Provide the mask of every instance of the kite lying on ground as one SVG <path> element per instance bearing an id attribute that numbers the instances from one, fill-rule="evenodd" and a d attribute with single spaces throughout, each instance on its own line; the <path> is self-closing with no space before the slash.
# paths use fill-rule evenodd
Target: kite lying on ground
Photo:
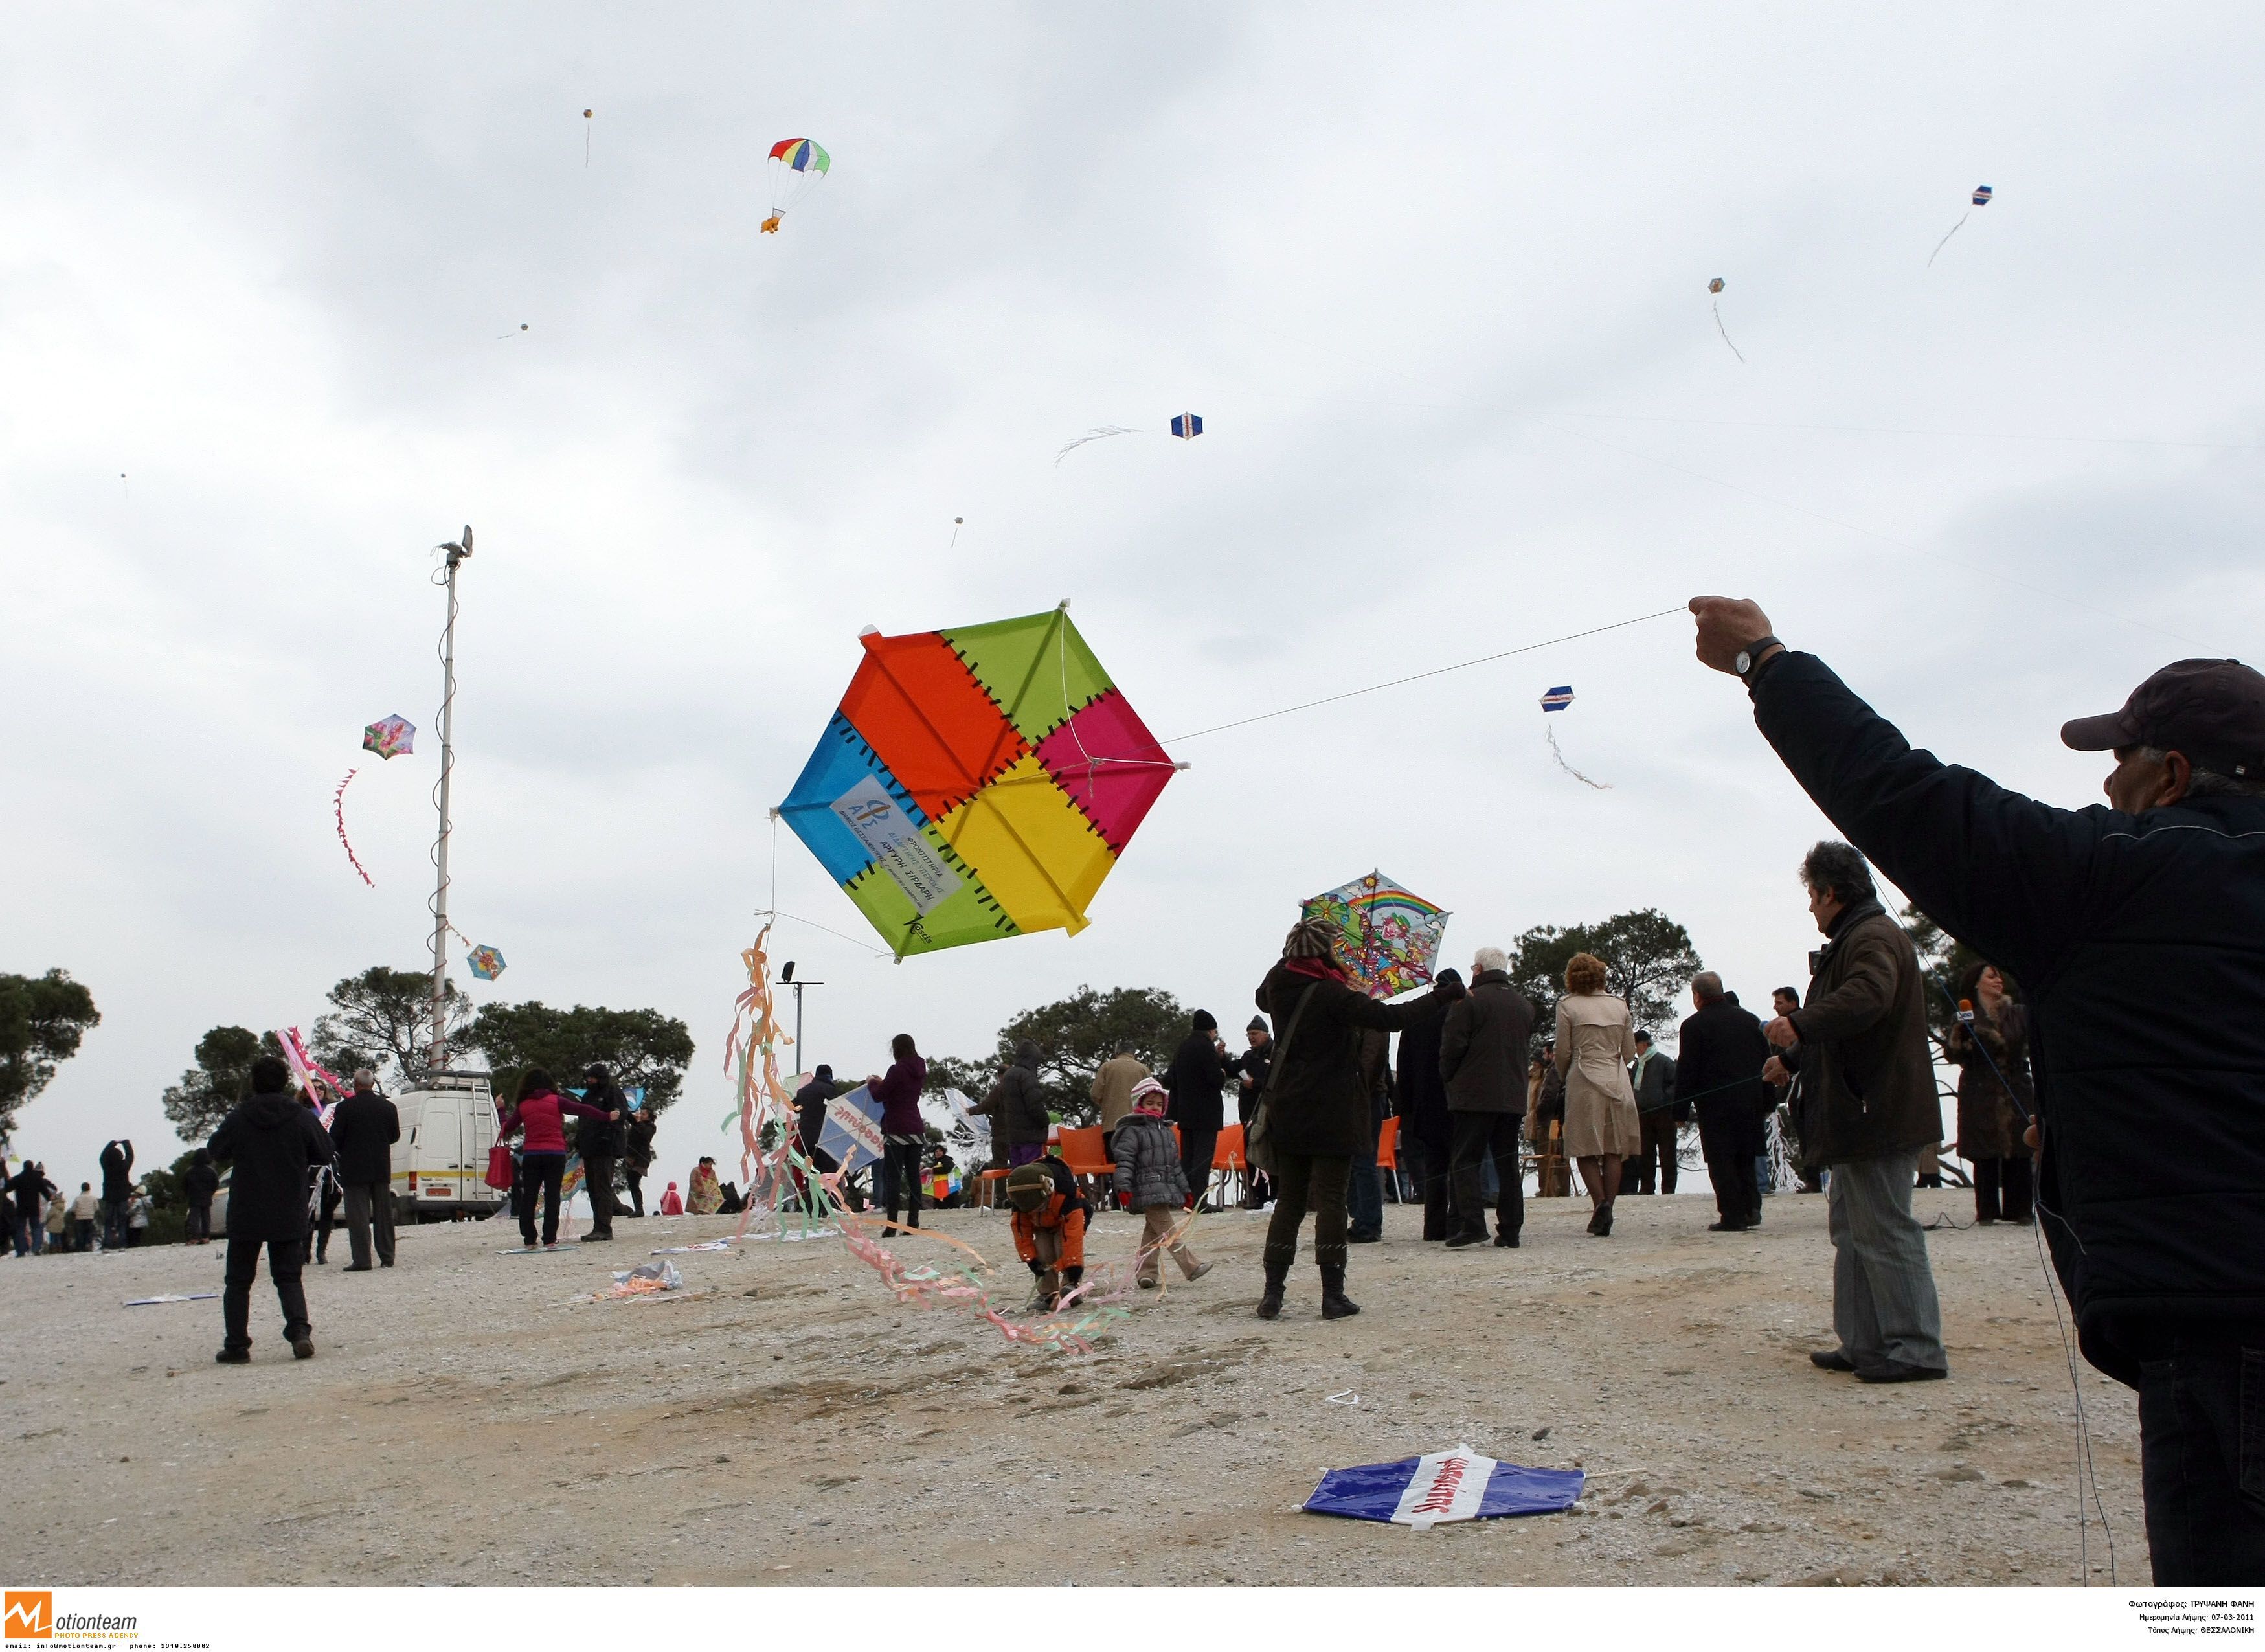
<path id="1" fill-rule="evenodd" d="M 1302 903 L 1302 916 L 1327 920 L 1336 931 L 1335 960 L 1355 985 L 1373 998 L 1387 999 L 1412 990 L 1432 979 L 1449 913 L 1374 872 Z"/>
<path id="2" fill-rule="evenodd" d="M 1088 925 L 1086 908 L 1176 768 L 1111 680 L 1068 618 L 1066 603 L 1048 612 L 968 627 L 888 637 L 870 629 L 862 637 L 866 656 L 780 813 L 899 957 L 1056 928 L 1074 934 Z"/>
<path id="3" fill-rule="evenodd" d="M 1528 1468 L 1485 1457 L 1466 1444 L 1450 1450 L 1394 1462 L 1329 1470 L 1303 1507 L 1307 1511 L 1403 1525 L 1424 1531 L 1438 1524 L 1526 1514 L 1556 1512 L 1573 1507 L 1585 1481 L 1583 1472 Z"/>

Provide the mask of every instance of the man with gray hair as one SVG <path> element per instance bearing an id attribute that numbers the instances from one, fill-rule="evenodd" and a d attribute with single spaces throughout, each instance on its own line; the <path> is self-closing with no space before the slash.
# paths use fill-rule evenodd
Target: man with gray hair
<path id="1" fill-rule="evenodd" d="M 335 1108 L 329 1134 L 337 1152 L 337 1174 L 342 1186 L 352 1258 L 346 1271 L 370 1271 L 373 1227 L 378 1262 L 386 1268 L 394 1266 L 396 1254 L 391 1190 L 391 1150 L 400 1135 L 397 1110 L 390 1101 L 376 1092 L 375 1073 L 365 1066 L 353 1073 L 353 1092 Z"/>
<path id="2" fill-rule="evenodd" d="M 1800 1045 L 1799 1066 L 1808 1105 L 1804 1153 L 1811 1163 L 1828 1168 L 1829 1228 L 1835 1250 L 1834 1317 L 1840 1346 L 1810 1355 L 1822 1369 L 1853 1371 L 1865 1382 L 1900 1382 L 1947 1377 L 1938 1302 L 1923 1234 L 1912 1207 L 1920 1150 L 1941 1137 L 1941 1110 L 1927 1037 L 1924 980 L 1909 934 L 1883 910 L 1864 857 L 1847 843 L 1827 841 L 1814 845 L 1799 869 L 1812 917 L 1827 943 L 1812 956 L 1812 977 L 1804 1008 L 1771 1021 L 1764 1036 L 1781 1051 Z"/>
<path id="3" fill-rule="evenodd" d="M 1441 1036 L 1438 1066 L 1446 1085 L 1452 1133 L 1450 1153 L 1451 1208 L 1458 1230 L 1445 1241 L 1453 1249 L 1484 1244 L 1488 1238 L 1481 1180 L 1481 1159 L 1491 1153 L 1500 1185 L 1496 1246 L 1517 1248 L 1522 1230 L 1523 1198 L 1519 1138 L 1526 1107 L 1528 1048 L 1535 1022 L 1532 1005 L 1511 985 L 1505 952 L 1497 947 L 1477 949 L 1468 993 L 1449 1006 Z"/>

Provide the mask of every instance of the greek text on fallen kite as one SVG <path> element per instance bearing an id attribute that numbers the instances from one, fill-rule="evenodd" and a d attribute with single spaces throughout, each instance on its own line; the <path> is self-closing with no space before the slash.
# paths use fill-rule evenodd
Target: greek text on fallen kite
<path id="1" fill-rule="evenodd" d="M 938 906 L 958 889 L 958 877 L 877 779 L 869 775 L 832 803 L 832 809 L 876 862 L 897 883 L 923 917 Z"/>

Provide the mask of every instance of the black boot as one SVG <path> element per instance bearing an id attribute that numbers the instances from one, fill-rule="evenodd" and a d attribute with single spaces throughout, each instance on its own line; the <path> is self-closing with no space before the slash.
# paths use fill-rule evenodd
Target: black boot
<path id="1" fill-rule="evenodd" d="M 1269 1259 L 1264 1265 L 1264 1291 L 1256 1312 L 1260 1318 L 1270 1321 L 1278 1318 L 1283 1307 L 1288 1263 L 1278 1263 Z"/>
<path id="2" fill-rule="evenodd" d="M 1344 1287 L 1345 1269 L 1343 1264 L 1322 1264 L 1320 1270 L 1322 1282 L 1322 1316 L 1326 1321 L 1352 1316 L 1360 1311 L 1358 1306 L 1345 1296 Z"/>

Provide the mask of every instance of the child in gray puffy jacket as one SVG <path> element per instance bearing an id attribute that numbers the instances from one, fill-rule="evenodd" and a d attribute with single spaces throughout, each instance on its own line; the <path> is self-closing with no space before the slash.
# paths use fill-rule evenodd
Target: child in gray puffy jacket
<path id="1" fill-rule="evenodd" d="M 1154 1077 L 1141 1080 L 1132 1092 L 1133 1110 L 1120 1120 L 1111 1140 L 1115 1161 L 1114 1188 L 1127 1208 L 1142 1213 L 1145 1219 L 1138 1270 L 1138 1284 L 1144 1290 L 1158 1286 L 1159 1255 L 1166 1248 L 1191 1282 L 1209 1271 L 1212 1264 L 1199 1262 L 1185 1244 L 1171 1241 L 1171 1236 L 1182 1222 L 1191 1191 L 1182 1166 L 1179 1146 L 1164 1115 L 1169 1094 Z"/>

